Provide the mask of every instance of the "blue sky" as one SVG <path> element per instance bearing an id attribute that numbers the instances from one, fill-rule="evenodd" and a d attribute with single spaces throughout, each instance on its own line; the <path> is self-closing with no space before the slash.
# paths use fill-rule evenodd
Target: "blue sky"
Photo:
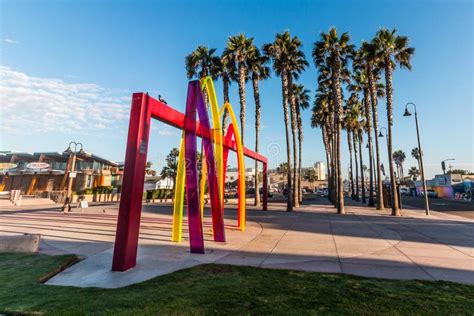
<path id="1" fill-rule="evenodd" d="M 228 36 L 242 32 L 254 38 L 258 47 L 273 40 L 276 33 L 288 30 L 302 40 L 310 66 L 299 80 L 314 94 L 317 73 L 311 58 L 311 50 L 320 33 L 332 26 L 350 33 L 354 44 L 359 45 L 362 40 L 370 40 L 380 27 L 397 28 L 400 34 L 408 36 L 416 52 L 412 62 L 414 71 L 397 70 L 394 75 L 394 149 L 402 149 L 408 154 L 405 170 L 416 164 L 409 154 L 416 143 L 414 120 L 402 117 L 405 102 L 417 103 L 428 176 L 440 172 L 440 160 L 454 157 L 453 167 L 474 170 L 473 129 L 473 1 L 179 1 L 0 1 L 0 62 L 2 74 L 0 81 L 1 131 L 0 150 L 39 151 L 62 151 L 70 140 L 82 141 L 87 151 L 118 161 L 123 161 L 131 93 L 135 91 L 148 91 L 155 97 L 159 92 L 175 108 L 183 110 L 186 98 L 187 80 L 184 67 L 184 56 L 200 45 L 215 47 L 221 53 Z M 281 101 L 280 79 L 275 76 L 261 85 L 262 119 L 261 152 L 270 157 L 270 168 L 285 160 L 284 128 Z M 179 131 L 156 122 L 152 130 L 149 157 L 160 170 L 166 154 L 179 143 Z M 319 130 L 310 128 L 310 110 L 303 114 L 305 139 L 303 150 L 303 165 L 308 166 L 325 158 Z M 253 148 L 254 101 L 249 83 L 247 101 L 246 146 Z M 237 84 L 232 84 L 231 98 L 235 111 L 239 111 Z M 382 100 L 379 107 L 380 126 L 386 126 L 385 104 Z M 347 146 L 343 146 L 343 164 L 348 166 Z M 216 88 L 221 99 L 221 82 L 216 82 Z M 382 161 L 386 163 L 386 151 L 382 150 Z"/>

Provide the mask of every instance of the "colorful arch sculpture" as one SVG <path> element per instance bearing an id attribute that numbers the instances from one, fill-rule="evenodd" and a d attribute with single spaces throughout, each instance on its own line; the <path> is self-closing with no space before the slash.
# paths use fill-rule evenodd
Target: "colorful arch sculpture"
<path id="1" fill-rule="evenodd" d="M 244 147 L 241 142 L 237 120 L 230 104 L 226 103 L 219 111 L 214 85 L 209 77 L 200 81 L 189 81 L 186 108 L 186 113 L 181 113 L 144 93 L 133 93 L 127 141 L 124 172 L 114 248 L 112 271 L 126 271 L 136 265 L 142 201 L 151 119 L 159 120 L 169 125 L 183 130 L 179 153 L 173 214 L 172 239 L 179 242 L 182 238 L 182 230 L 184 199 L 185 191 L 187 195 L 188 220 L 191 252 L 204 253 L 203 231 L 202 227 L 205 178 L 207 180 L 211 202 L 211 210 L 214 241 L 225 241 L 224 218 L 224 197 L 225 169 L 229 150 L 237 152 L 239 171 L 239 189 L 238 226 L 241 230 L 245 230 L 245 190 L 244 155 L 263 163 L 263 210 L 267 210 L 267 158 Z M 200 184 L 197 167 L 197 144 L 196 137 L 202 137 L 204 165 Z M 221 118 L 225 108 L 230 114 L 232 122 L 225 136 L 222 133 Z M 202 92 L 205 91 L 210 105 L 212 126 Z M 196 121 L 197 115 L 200 121 Z"/>
<path id="2" fill-rule="evenodd" d="M 224 151 L 222 140 L 222 132 L 221 119 L 225 109 L 229 112 L 231 119 L 231 124 L 226 135 L 226 141 L 231 142 L 233 137 L 238 160 L 239 179 L 238 186 L 238 226 L 241 230 L 245 230 L 245 173 L 243 149 L 238 128 L 234 130 L 233 126 L 237 126 L 237 121 L 230 103 L 225 103 L 223 107 L 219 110 L 217 99 L 213 83 L 210 77 L 206 77 L 201 80 L 201 91 L 207 93 L 213 124 L 212 129 L 208 123 L 207 111 L 205 106 L 198 102 L 196 108 L 204 107 L 202 111 L 198 111 L 200 120 L 204 127 L 213 135 L 214 143 L 208 141 L 203 138 L 203 146 L 201 176 L 201 180 L 199 186 L 199 207 L 201 219 L 203 218 L 204 203 L 205 179 L 207 174 L 211 204 L 211 210 L 213 222 L 213 233 L 215 241 L 225 241 L 225 237 L 220 227 L 220 218 L 216 212 L 221 212 L 223 217 L 224 203 L 225 171 L 224 167 L 227 163 L 228 151 L 227 147 Z M 184 186 L 189 184 L 185 180 L 188 172 L 186 164 L 184 162 L 187 157 L 188 150 L 197 150 L 191 146 L 185 145 L 187 141 L 185 129 L 181 142 L 176 182 L 175 200 L 174 204 L 173 215 L 172 241 L 179 242 L 182 240 L 182 231 L 184 196 Z M 192 225 L 202 225 L 202 223 L 190 224 L 197 220 L 190 216 L 189 207 L 188 209 L 188 223 L 190 226 L 190 235 Z M 217 171 L 218 185 L 213 182 Z M 196 102 L 190 99 L 188 93 L 188 102 Z M 220 210 L 217 206 L 218 202 L 221 205 Z M 197 98 L 203 98 L 201 93 Z M 191 252 L 195 248 L 191 245 Z M 188 198 L 193 195 L 187 194 Z M 188 109 L 187 107 L 186 117 L 188 114 Z M 189 171 L 193 174 L 193 169 Z M 187 160 L 188 164 L 191 162 Z"/>

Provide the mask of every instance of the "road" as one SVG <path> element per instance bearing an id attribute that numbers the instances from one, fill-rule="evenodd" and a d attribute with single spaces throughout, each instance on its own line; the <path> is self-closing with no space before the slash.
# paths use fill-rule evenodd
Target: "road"
<path id="1" fill-rule="evenodd" d="M 459 201 L 447 199 L 437 198 L 429 198 L 430 209 L 434 211 L 444 212 L 472 219 L 474 219 L 474 202 L 463 201 Z M 420 197 L 406 196 L 402 196 L 402 205 L 406 205 L 420 209 L 424 209 L 424 199 Z"/>

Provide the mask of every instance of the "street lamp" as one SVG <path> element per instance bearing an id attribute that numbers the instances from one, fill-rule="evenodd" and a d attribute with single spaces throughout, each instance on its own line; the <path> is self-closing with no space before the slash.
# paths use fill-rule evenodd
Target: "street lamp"
<path id="1" fill-rule="evenodd" d="M 71 159 L 70 169 L 64 172 L 68 172 L 68 184 L 65 201 L 62 207 L 62 213 L 66 213 L 71 211 L 71 197 L 73 180 L 76 176 L 75 171 L 76 158 L 77 154 L 82 154 L 86 152 L 84 152 L 82 143 L 71 141 L 68 146 L 68 148 L 63 152 L 69 154 L 69 159 Z M 80 147 L 79 152 L 76 148 Z M 73 150 L 71 146 L 71 145 L 73 145 Z"/>
<path id="2" fill-rule="evenodd" d="M 388 137 L 389 137 L 387 128 L 383 127 L 381 127 L 379 131 L 379 133 L 378 137 L 381 138 L 386 137 L 386 138 L 387 150 L 388 148 Z M 385 130 L 385 131 L 383 134 L 382 131 Z M 385 173 L 384 171 L 384 175 L 385 177 Z M 389 158 L 390 160 L 390 157 Z"/>
<path id="3" fill-rule="evenodd" d="M 448 161 L 456 160 L 453 158 L 449 158 L 451 159 L 446 159 L 442 161 L 441 160 L 442 171 L 443 169 L 443 174 L 446 174 L 446 169 L 445 162 Z"/>
<path id="4" fill-rule="evenodd" d="M 413 115 L 409 112 L 408 107 L 410 105 L 412 105 L 414 109 L 415 117 L 416 128 L 417 134 L 418 148 L 420 160 L 421 175 L 423 184 L 423 188 L 425 205 L 425 211 L 427 216 L 430 215 L 428 196 L 426 183 L 424 174 L 423 157 L 423 153 L 421 147 L 420 137 L 419 132 L 419 127 L 418 123 L 416 106 L 414 103 L 410 102 L 406 104 L 405 109 L 405 113 L 402 115 L 406 117 Z"/>

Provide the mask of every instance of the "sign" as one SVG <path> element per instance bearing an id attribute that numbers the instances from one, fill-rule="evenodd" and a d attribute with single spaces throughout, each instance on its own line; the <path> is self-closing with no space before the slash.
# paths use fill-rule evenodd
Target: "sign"
<path id="1" fill-rule="evenodd" d="M 82 202 L 81 200 L 78 206 L 80 208 L 88 208 L 88 202 L 86 200 L 82 200 Z"/>
<path id="2" fill-rule="evenodd" d="M 42 169 L 48 169 L 50 168 L 50 164 L 43 162 L 33 162 L 29 163 L 25 166 L 29 169 L 39 170 Z"/>
<path id="3" fill-rule="evenodd" d="M 6 170 L 13 169 L 17 167 L 17 164 L 13 163 L 0 163 L 0 170 Z"/>
<path id="4" fill-rule="evenodd" d="M 77 173 L 75 172 L 70 172 L 69 175 L 70 178 L 76 178 Z"/>

